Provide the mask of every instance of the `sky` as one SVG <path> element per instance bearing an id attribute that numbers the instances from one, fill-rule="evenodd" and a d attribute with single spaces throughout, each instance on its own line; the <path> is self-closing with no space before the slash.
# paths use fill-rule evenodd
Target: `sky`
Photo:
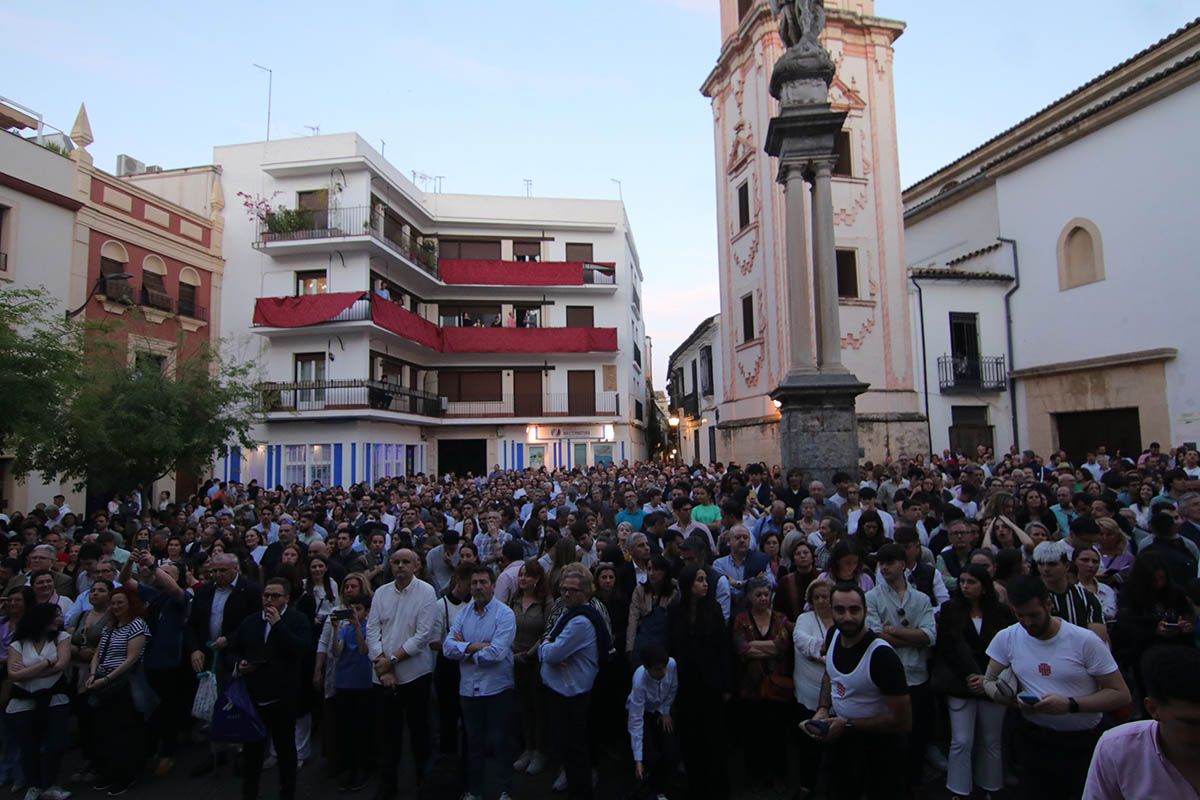
<path id="1" fill-rule="evenodd" d="M 0 4 L 0 24 L 9 57 L 0 93 L 42 113 L 48 123 L 69 131 L 80 102 L 86 102 L 96 142 L 89 148 L 98 166 L 112 171 L 119 152 L 165 168 L 210 163 L 214 145 L 261 140 L 266 130 L 267 78 L 253 63 L 273 69 L 271 138 L 357 130 L 401 170 L 443 176 L 443 192 L 522 195 L 528 178 L 535 196 L 624 198 L 640 255 L 647 332 L 653 339 L 655 388 L 663 388 L 667 357 L 701 320 L 719 310 L 711 107 L 698 91 L 721 47 L 716 0 L 359 0 L 344 5 L 325 1 L 164 3 L 116 0 L 108 3 Z M 896 45 L 895 74 L 902 183 L 909 185 L 1177 28 L 1198 14 L 1196 0 L 876 0 L 876 14 L 908 23 Z"/>

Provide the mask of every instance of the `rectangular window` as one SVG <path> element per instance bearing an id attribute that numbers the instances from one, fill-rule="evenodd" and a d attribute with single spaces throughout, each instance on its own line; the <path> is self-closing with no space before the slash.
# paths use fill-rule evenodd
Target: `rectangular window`
<path id="1" fill-rule="evenodd" d="M 755 0 L 737 0 L 738 18 L 739 22 L 743 19 L 753 6 Z"/>
<path id="2" fill-rule="evenodd" d="M 325 400 L 325 387 L 318 385 L 326 380 L 326 362 L 325 353 L 296 353 L 294 357 L 294 379 L 297 383 L 309 385 L 298 390 L 296 400 L 298 406 L 323 404 Z"/>
<path id="3" fill-rule="evenodd" d="M 332 483 L 332 446 L 328 444 L 314 444 L 310 445 L 284 445 L 283 450 L 283 480 L 286 485 L 297 484 L 306 486 L 320 480 L 324 486 Z"/>
<path id="4" fill-rule="evenodd" d="M 156 273 L 143 270 L 142 281 L 143 296 L 142 301 L 144 305 L 161 310 L 170 311 L 172 307 L 171 299 L 166 290 L 165 283 L 162 276 Z"/>
<path id="5" fill-rule="evenodd" d="M 328 228 L 328 210 L 329 206 L 328 199 L 329 189 L 314 190 L 297 192 L 297 209 L 303 212 L 303 229 L 320 230 Z"/>
<path id="6" fill-rule="evenodd" d="M 438 394 L 446 397 L 449 402 L 497 402 L 503 400 L 502 383 L 502 373 L 498 371 L 438 371 Z"/>
<path id="7" fill-rule="evenodd" d="M 126 265 L 119 261 L 101 256 L 100 262 L 101 275 L 105 278 L 103 291 L 106 297 L 113 299 L 118 299 L 126 301 L 132 301 L 132 289 L 127 278 L 121 278 L 109 277 L 117 274 L 126 273 Z"/>
<path id="8" fill-rule="evenodd" d="M 156 353 L 145 351 L 136 351 L 134 355 L 134 368 L 136 373 L 141 374 L 163 373 L 166 366 L 166 356 L 160 353 Z"/>
<path id="9" fill-rule="evenodd" d="M 737 188 L 738 223 L 739 227 L 739 231 L 744 229 L 750 225 L 750 205 L 749 186 L 748 182 L 743 182 Z"/>
<path id="10" fill-rule="evenodd" d="M 838 249 L 836 253 L 837 283 L 838 296 L 842 298 L 855 299 L 859 298 L 859 289 L 857 259 L 856 251 Z"/>
<path id="11" fill-rule="evenodd" d="M 593 243 L 567 243 L 565 246 L 565 260 L 569 262 L 579 262 L 590 263 L 594 261 Z"/>
<path id="12" fill-rule="evenodd" d="M 541 306 L 524 306 L 518 305 L 514 307 L 516 327 L 521 328 L 536 328 L 540 327 L 540 320 Z"/>
<path id="13" fill-rule="evenodd" d="M 644 405 L 642 401 L 634 399 L 634 413 L 636 421 L 643 421 L 644 413 Z"/>
<path id="14" fill-rule="evenodd" d="M 296 273 L 296 285 L 295 290 L 297 296 L 323 294 L 328 292 L 328 281 L 326 271 L 322 270 L 302 271 Z"/>
<path id="15" fill-rule="evenodd" d="M 540 242 L 530 242 L 514 241 L 513 246 L 514 260 L 520 262 L 536 262 L 540 260 L 541 247 Z"/>
<path id="16" fill-rule="evenodd" d="M 853 170 L 851 148 L 851 135 L 849 130 L 840 130 L 836 137 L 834 153 L 837 159 L 833 171 L 833 176 L 853 177 Z"/>
<path id="17" fill-rule="evenodd" d="M 307 445 L 284 445 L 283 450 L 283 457 L 284 467 L 282 471 L 282 475 L 285 485 L 299 484 L 303 486 L 306 482 L 306 475 Z"/>
<path id="18" fill-rule="evenodd" d="M 700 353 L 700 380 L 701 394 L 707 396 L 713 394 L 713 366 L 712 347 L 706 345 L 701 348 Z"/>
<path id="19" fill-rule="evenodd" d="M 179 288 L 179 294 L 178 309 L 180 314 L 186 316 L 196 318 L 197 296 L 197 287 L 190 284 L 180 283 Z"/>
<path id="20" fill-rule="evenodd" d="M 594 328 L 594 308 L 591 306 L 566 306 L 566 328 Z"/>
<path id="21" fill-rule="evenodd" d="M 485 260 L 499 260 L 501 256 L 501 240 L 462 240 L 440 239 L 439 244 L 439 254 L 441 258 L 450 259 Z"/>
<path id="22" fill-rule="evenodd" d="M 956 361 L 971 362 L 978 362 L 980 357 L 978 313 L 950 312 L 949 316 L 951 349 L 951 354 Z"/>
<path id="23" fill-rule="evenodd" d="M 743 342 L 752 341 L 755 337 L 754 301 L 752 295 L 747 295 L 741 298 L 742 322 L 742 328 Z"/>
<path id="24" fill-rule="evenodd" d="M 378 444 L 374 446 L 372 475 L 376 478 L 393 477 L 405 474 L 403 471 L 405 455 L 405 446 L 401 444 Z"/>

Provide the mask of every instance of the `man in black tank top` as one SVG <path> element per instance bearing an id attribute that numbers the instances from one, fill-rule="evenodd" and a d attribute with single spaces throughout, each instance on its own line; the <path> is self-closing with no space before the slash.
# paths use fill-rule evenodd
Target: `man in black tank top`
<path id="1" fill-rule="evenodd" d="M 830 746 L 827 777 L 830 800 L 860 800 L 865 789 L 868 800 L 903 797 L 906 735 L 912 724 L 911 705 L 903 666 L 893 648 L 866 628 L 866 597 L 857 584 L 841 583 L 835 587 L 831 597 L 834 625 L 826 639 L 826 673 L 823 679 L 819 707 L 812 720 L 828 723 L 827 733 L 805 729 Z"/>

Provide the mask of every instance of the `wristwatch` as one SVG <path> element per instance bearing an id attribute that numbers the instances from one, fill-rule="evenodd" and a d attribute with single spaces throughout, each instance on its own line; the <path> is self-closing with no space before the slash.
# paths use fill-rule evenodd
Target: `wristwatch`
<path id="1" fill-rule="evenodd" d="M 1074 697 L 1068 697 L 1069 713 L 1079 713 L 1080 709 L 1079 705 L 1077 701 Z"/>

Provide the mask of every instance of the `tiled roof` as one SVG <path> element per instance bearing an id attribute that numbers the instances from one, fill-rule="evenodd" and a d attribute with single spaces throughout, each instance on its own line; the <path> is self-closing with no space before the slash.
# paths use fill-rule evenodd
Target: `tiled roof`
<path id="1" fill-rule="evenodd" d="M 964 254 L 945 262 L 945 267 L 953 267 L 977 257 L 996 250 L 1002 246 L 1002 242 L 996 242 L 992 244 Z"/>
<path id="2" fill-rule="evenodd" d="M 1013 276 L 1007 274 L 989 271 L 973 271 L 956 269 L 929 267 L 923 268 L 911 268 L 910 273 L 911 277 L 936 279 L 990 282 L 1010 282 L 1014 280 Z"/>

